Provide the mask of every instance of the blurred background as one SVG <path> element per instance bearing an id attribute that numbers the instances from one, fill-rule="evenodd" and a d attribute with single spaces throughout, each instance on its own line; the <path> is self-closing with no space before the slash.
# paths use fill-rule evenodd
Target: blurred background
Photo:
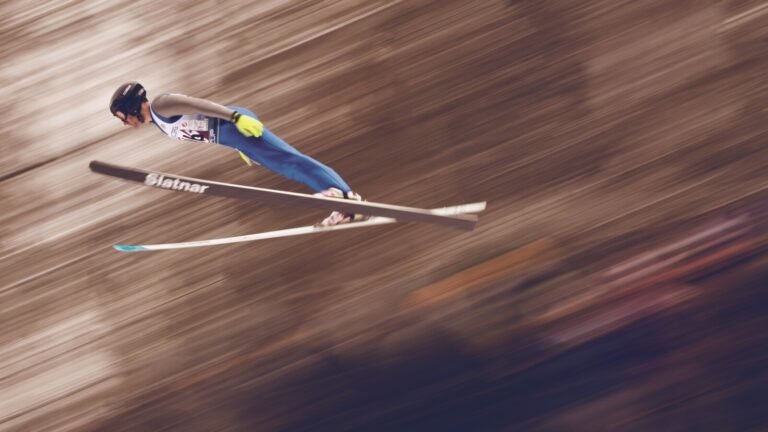
<path id="1" fill-rule="evenodd" d="M 763 0 L 452 0 L 86 1 L 0 2 L 2 151 L 0 157 L 0 431 L 768 431 L 767 316 L 768 120 L 768 4 Z M 97 160 L 213 180 L 303 192 L 309 191 L 260 167 L 248 167 L 227 147 L 169 140 L 151 126 L 131 131 L 108 113 L 108 100 L 119 84 L 138 79 L 152 96 L 172 91 L 252 108 L 273 131 L 304 152 L 337 169 L 367 200 L 429 208 L 483 200 L 490 202 L 473 233 L 422 224 L 400 224 L 328 234 L 169 252 L 126 254 L 111 250 L 112 243 L 160 243 L 239 235 L 316 223 L 325 213 L 151 189 L 90 173 L 87 163 Z"/>

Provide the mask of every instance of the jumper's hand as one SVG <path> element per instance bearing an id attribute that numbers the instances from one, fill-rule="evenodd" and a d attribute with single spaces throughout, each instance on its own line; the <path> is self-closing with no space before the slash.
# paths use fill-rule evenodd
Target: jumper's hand
<path id="1" fill-rule="evenodd" d="M 250 116 L 241 114 L 235 111 L 232 116 L 231 121 L 244 136 L 248 137 L 252 136 L 257 138 L 262 135 L 264 127 L 260 121 Z"/>

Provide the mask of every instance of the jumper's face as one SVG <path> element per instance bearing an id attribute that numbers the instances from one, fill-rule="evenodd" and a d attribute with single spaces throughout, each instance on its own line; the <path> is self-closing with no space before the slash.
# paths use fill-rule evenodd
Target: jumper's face
<path id="1" fill-rule="evenodd" d="M 151 117 L 151 112 L 149 103 L 145 100 L 140 105 L 139 109 L 127 109 L 121 106 L 113 106 L 111 110 L 114 116 L 120 120 L 125 125 L 138 129 L 143 123 L 147 123 Z"/>
<path id="2" fill-rule="evenodd" d="M 119 111 L 114 112 L 114 116 L 121 120 L 124 125 L 133 127 L 137 129 L 141 126 L 142 122 L 140 122 L 137 116 L 130 115 L 126 115 L 126 114 Z"/>

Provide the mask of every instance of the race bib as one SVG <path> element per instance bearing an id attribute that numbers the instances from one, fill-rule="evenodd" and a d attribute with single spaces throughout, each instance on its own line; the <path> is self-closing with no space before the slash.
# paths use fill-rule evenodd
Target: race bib
<path id="1" fill-rule="evenodd" d="M 173 138 L 180 140 L 207 142 L 216 142 L 216 137 L 215 132 L 216 128 L 213 119 L 204 118 L 182 118 L 172 126 L 169 135 Z"/>

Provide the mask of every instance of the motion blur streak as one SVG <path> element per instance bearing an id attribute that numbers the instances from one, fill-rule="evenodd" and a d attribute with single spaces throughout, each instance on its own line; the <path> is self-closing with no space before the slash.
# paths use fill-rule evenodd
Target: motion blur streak
<path id="1" fill-rule="evenodd" d="M 766 429 L 768 266 L 768 4 L 762 0 L 336 0 L 194 1 L 0 1 L 1 81 L 0 227 L 0 431 L 590 431 L 757 431 Z M 307 225 L 327 216 L 321 212 L 151 189 L 90 173 L 91 159 L 216 181 L 301 192 L 309 191 L 258 166 L 247 167 L 231 149 L 202 143 L 168 141 L 151 124 L 134 131 L 113 117 L 106 106 L 116 86 L 131 79 L 146 85 L 150 99 L 168 91 L 251 108 L 265 125 L 301 151 L 335 168 L 366 200 L 427 208 L 488 200 L 477 229 L 469 233 L 425 224 L 396 224 L 317 235 L 167 252 L 119 254 L 110 245 L 160 243 L 227 237 Z"/>

